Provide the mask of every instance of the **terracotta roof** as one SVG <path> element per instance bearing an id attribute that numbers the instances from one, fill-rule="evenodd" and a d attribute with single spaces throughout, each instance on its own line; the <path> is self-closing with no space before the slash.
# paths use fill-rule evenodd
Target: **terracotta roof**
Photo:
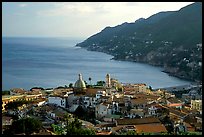
<path id="1" fill-rule="evenodd" d="M 117 123 L 117 125 L 136 125 L 143 124 L 156 123 L 160 123 L 160 120 L 158 118 L 150 117 L 146 117 L 148 118 L 135 119 L 137 118 L 131 119 L 125 119 L 127 118 L 123 119 L 116 119 Z"/>
<path id="2" fill-rule="evenodd" d="M 169 107 L 170 107 L 182 106 L 182 103 L 172 103 L 174 104 L 170 104 Z"/>
<path id="3" fill-rule="evenodd" d="M 139 133 L 143 132 L 148 133 L 154 133 L 167 132 L 167 131 L 164 125 L 159 123 L 154 123 L 152 124 L 146 124 L 136 125 L 135 127 L 137 132 Z"/>
<path id="4" fill-rule="evenodd" d="M 148 101 L 146 99 L 142 98 L 134 98 L 136 99 L 131 99 L 131 103 L 134 105 L 135 104 L 146 104 Z"/>
<path id="5" fill-rule="evenodd" d="M 87 89 L 85 95 L 88 96 L 96 96 L 97 91 L 102 90 L 102 89 L 88 88 Z"/>

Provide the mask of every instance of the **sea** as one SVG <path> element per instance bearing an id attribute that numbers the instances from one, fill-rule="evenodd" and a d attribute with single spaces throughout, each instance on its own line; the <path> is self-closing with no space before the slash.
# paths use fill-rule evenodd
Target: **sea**
<path id="1" fill-rule="evenodd" d="M 112 60 L 113 56 L 104 53 L 92 51 L 88 51 L 85 49 L 74 46 L 78 43 L 82 42 L 85 39 L 75 38 L 52 38 L 10 37 L 2 37 L 2 90 L 9 90 L 13 88 L 22 88 L 28 90 L 33 87 L 54 88 L 61 86 L 69 85 L 71 83 L 75 83 L 78 78 L 78 74 L 81 73 L 85 81 L 89 84 L 96 84 L 97 81 L 105 81 L 105 76 L 109 73 L 111 77 L 117 80 L 122 83 L 144 83 L 150 86 L 154 89 L 175 86 L 187 85 L 191 83 L 190 81 L 183 80 L 169 75 L 163 72 L 161 67 L 157 67 L 146 64 L 124 61 Z M 91 81 L 88 79 L 91 78 Z"/>

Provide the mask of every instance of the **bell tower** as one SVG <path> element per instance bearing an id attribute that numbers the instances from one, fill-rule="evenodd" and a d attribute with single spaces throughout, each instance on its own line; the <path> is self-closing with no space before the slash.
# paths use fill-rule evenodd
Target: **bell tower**
<path id="1" fill-rule="evenodd" d="M 107 74 L 106 77 L 106 88 L 111 88 L 111 81 L 110 74 Z"/>

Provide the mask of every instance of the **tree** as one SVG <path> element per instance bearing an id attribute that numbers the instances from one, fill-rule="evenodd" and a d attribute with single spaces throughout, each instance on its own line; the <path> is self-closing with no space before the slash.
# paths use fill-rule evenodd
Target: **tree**
<path id="1" fill-rule="evenodd" d="M 130 130 L 126 132 L 122 132 L 121 136 L 122 135 L 137 135 L 136 131 Z"/>
<path id="2" fill-rule="evenodd" d="M 40 130 L 41 128 L 42 130 L 42 124 L 39 120 L 32 118 L 28 117 L 30 118 L 24 118 L 14 121 L 11 126 L 5 133 L 6 134 L 12 135 L 17 134 L 26 133 L 24 134 L 29 135 L 33 133 L 34 132 L 39 132 Z"/>
<path id="3" fill-rule="evenodd" d="M 58 135 L 63 135 L 64 133 L 64 129 L 61 127 L 57 125 L 53 124 L 51 126 L 53 129 L 54 133 L 56 133 Z"/>
<path id="4" fill-rule="evenodd" d="M 2 91 L 2 95 L 10 95 L 10 91 L 4 90 L 6 91 Z"/>
<path id="5" fill-rule="evenodd" d="M 33 101 L 20 100 L 21 101 L 17 101 L 9 102 L 10 103 L 6 104 L 5 109 L 8 110 L 13 110 L 18 109 L 18 107 L 22 106 L 24 104 L 28 104 L 32 102 Z"/>
<path id="6" fill-rule="evenodd" d="M 83 122 L 79 121 L 79 119 L 75 117 L 74 120 L 70 117 L 72 116 L 68 116 L 68 115 L 65 117 L 66 123 L 67 124 L 65 128 L 66 128 L 67 135 L 95 135 L 95 131 L 92 129 L 86 129 L 82 128 L 82 123 Z"/>
<path id="7" fill-rule="evenodd" d="M 73 88 L 73 83 L 70 83 L 69 86 L 69 88 Z"/>
<path id="8" fill-rule="evenodd" d="M 90 76 L 88 80 L 90 81 L 90 86 L 91 84 L 91 82 L 92 78 Z"/>
<path id="9" fill-rule="evenodd" d="M 149 88 L 152 92 L 152 87 L 150 86 L 149 87 Z"/>
<path id="10" fill-rule="evenodd" d="M 97 81 L 97 86 L 104 86 L 105 82 L 106 81 Z"/>
<path id="11" fill-rule="evenodd" d="M 87 82 L 85 80 L 84 82 L 87 87 Z"/>

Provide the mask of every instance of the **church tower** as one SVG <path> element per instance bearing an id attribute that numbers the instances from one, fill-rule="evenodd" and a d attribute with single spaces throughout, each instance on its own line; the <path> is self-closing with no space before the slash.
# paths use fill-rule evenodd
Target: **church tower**
<path id="1" fill-rule="evenodd" d="M 111 88 L 111 81 L 110 74 L 107 74 L 106 77 L 106 88 Z"/>
<path id="2" fill-rule="evenodd" d="M 82 74 L 77 75 L 79 76 L 79 79 L 75 82 L 74 87 L 74 92 L 78 94 L 85 93 L 86 89 L 86 85 L 83 79 L 82 78 Z"/>

